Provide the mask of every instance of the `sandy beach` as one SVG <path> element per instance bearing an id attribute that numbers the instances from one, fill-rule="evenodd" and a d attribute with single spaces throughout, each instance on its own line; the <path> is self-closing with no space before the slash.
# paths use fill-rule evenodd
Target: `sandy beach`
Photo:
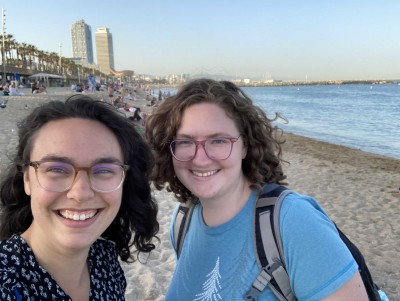
<path id="1" fill-rule="evenodd" d="M 343 232 L 359 247 L 365 258 L 374 280 L 388 296 L 391 301 L 400 300 L 400 194 L 398 193 L 400 184 L 400 160 L 368 153 L 291 134 L 285 134 L 284 159 L 291 163 L 283 165 L 283 169 L 287 176 L 288 187 L 300 193 L 314 197 Z M 161 241 L 149 256 L 141 256 L 140 261 L 133 264 L 122 264 L 128 284 L 125 300 L 163 300 L 175 267 L 174 256 L 169 240 L 169 228 L 171 215 L 177 203 L 172 194 L 162 191 L 154 191 L 154 197 L 158 200 L 160 229 L 158 237 Z M 18 89 L 27 96 L 0 97 L 0 102 L 6 98 L 8 102 L 6 109 L 0 109 L 1 134 L 0 139 L 0 177 L 9 161 L 8 157 L 15 149 L 17 142 L 17 123 L 35 107 L 50 100 L 59 100 L 63 101 L 74 93 L 66 88 L 48 88 L 49 94 L 31 94 L 29 89 Z M 139 91 L 137 102 L 127 102 L 133 106 L 139 107 L 151 113 L 151 108 L 146 106 L 144 91 Z M 91 97 L 108 101 L 108 92 L 91 92 L 84 94 Z M 127 112 L 127 116 L 133 114 Z"/>

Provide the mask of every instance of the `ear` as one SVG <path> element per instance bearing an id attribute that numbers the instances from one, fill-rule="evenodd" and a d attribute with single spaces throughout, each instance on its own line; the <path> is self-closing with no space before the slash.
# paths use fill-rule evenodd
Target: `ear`
<path id="1" fill-rule="evenodd" d="M 247 153 L 248 147 L 246 142 L 243 142 L 242 156 L 242 160 L 246 157 Z"/>
<path id="2" fill-rule="evenodd" d="M 31 187 L 29 177 L 29 170 L 27 170 L 25 171 L 24 172 L 23 178 L 24 182 L 24 189 L 26 194 L 30 196 L 31 194 Z"/>

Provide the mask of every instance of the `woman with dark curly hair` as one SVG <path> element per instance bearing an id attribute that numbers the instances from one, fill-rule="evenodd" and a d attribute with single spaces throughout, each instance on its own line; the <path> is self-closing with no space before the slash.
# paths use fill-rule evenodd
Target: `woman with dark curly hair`
<path id="1" fill-rule="evenodd" d="M 148 177 L 154 164 L 151 151 L 126 118 L 107 103 L 96 101 L 84 96 L 73 96 L 64 103 L 59 101 L 51 102 L 38 107 L 19 124 L 19 141 L 14 159 L 5 173 L 0 188 L 2 208 L 0 220 L 0 300 L 124 300 L 126 283 L 123 271 L 118 261 L 134 262 L 140 252 L 151 252 L 155 247 L 152 241 L 158 231 L 157 204 L 152 200 Z"/>
<path id="2" fill-rule="evenodd" d="M 170 234 L 176 257 L 176 268 L 165 300 L 242 300 L 245 295 L 247 300 L 260 300 L 279 300 L 267 284 L 274 277 L 275 269 L 283 273 L 278 264 L 270 265 L 264 274 L 260 273 L 253 240 L 255 204 L 259 195 L 271 185 L 283 184 L 286 177 L 281 168 L 283 142 L 280 130 L 271 123 L 281 117 L 278 113 L 274 119 L 269 119 L 263 110 L 256 106 L 242 90 L 230 82 L 201 79 L 192 81 L 181 87 L 177 94 L 167 99 L 146 122 L 146 138 L 155 152 L 156 162 L 152 178 L 156 188 L 172 191 L 180 202 L 195 204 L 183 244 L 180 237 L 186 229 L 175 227 L 178 220 L 186 218 L 184 207 L 177 207 L 172 218 Z M 281 300 L 346 300 L 367 300 L 357 264 L 341 239 L 333 223 L 314 199 L 292 192 L 285 197 L 280 210 L 279 221 L 287 272 L 288 281 L 281 294 L 285 295 Z M 269 242 L 262 237 L 266 245 L 265 253 L 270 253 Z"/>

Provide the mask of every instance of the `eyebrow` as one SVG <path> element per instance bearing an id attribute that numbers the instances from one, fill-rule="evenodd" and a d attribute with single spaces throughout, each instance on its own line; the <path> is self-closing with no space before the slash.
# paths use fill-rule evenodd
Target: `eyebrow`
<path id="1" fill-rule="evenodd" d="M 67 163 L 73 165 L 75 161 L 71 158 L 63 156 L 59 156 L 50 154 L 43 157 L 42 157 L 40 161 L 50 161 Z M 110 156 L 108 157 L 101 157 L 96 159 L 91 162 L 91 165 L 94 165 L 104 163 L 117 163 L 122 164 L 122 162 L 118 159 L 114 157 Z"/>
<path id="2" fill-rule="evenodd" d="M 225 137 L 236 137 L 233 135 L 229 134 L 225 132 L 218 132 L 220 133 L 216 133 L 209 135 L 204 136 L 207 138 Z M 193 135 L 181 134 L 177 134 L 176 137 L 178 139 L 189 139 L 194 140 L 194 136 Z"/>

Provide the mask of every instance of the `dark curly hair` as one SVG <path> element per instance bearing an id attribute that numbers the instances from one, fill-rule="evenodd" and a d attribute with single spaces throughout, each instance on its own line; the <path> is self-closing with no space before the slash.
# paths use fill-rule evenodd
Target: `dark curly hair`
<path id="1" fill-rule="evenodd" d="M 122 261 L 129 262 L 134 262 L 140 252 L 151 252 L 155 247 L 152 241 L 159 229 L 157 218 L 158 206 L 151 197 L 151 191 L 149 183 L 149 177 L 154 164 L 154 159 L 150 149 L 129 122 L 127 118 L 107 103 L 96 101 L 86 96 L 73 96 L 64 102 L 58 101 L 53 101 L 34 109 L 19 125 L 19 142 L 12 162 L 5 173 L 0 186 L 0 198 L 2 205 L 2 211 L 0 219 L 0 240 L 8 239 L 12 234 L 25 232 L 31 224 L 33 219 L 31 208 L 30 196 L 25 193 L 23 179 L 23 172 L 29 165 L 30 157 L 38 131 L 49 122 L 72 118 L 79 118 L 97 121 L 105 125 L 114 133 L 118 140 L 123 153 L 124 163 L 132 167 L 127 172 L 123 187 L 121 206 L 114 220 L 108 228 L 102 233 L 101 237 L 115 243 L 116 249 Z M 133 253 L 129 248 L 133 245 L 137 248 Z"/>
<path id="2" fill-rule="evenodd" d="M 250 98 L 236 85 L 227 81 L 216 81 L 209 79 L 198 79 L 189 82 L 181 87 L 176 95 L 168 98 L 159 107 L 155 113 L 149 117 L 146 123 L 146 140 L 154 151 L 156 160 L 155 166 L 151 178 L 156 188 L 161 189 L 168 183 L 167 190 L 173 192 L 181 203 L 193 198 L 192 193 L 183 185 L 175 175 L 172 159 L 167 142 L 174 138 L 180 126 L 183 114 L 186 108 L 199 103 L 208 103 L 215 104 L 222 108 L 234 122 L 247 148 L 247 154 L 242 163 L 242 171 L 251 184 L 251 188 L 261 188 L 261 184 L 269 183 L 287 184 L 283 182 L 286 177 L 283 173 L 281 166 L 282 156 L 282 145 L 284 141 L 282 137 L 282 131 L 277 127 L 272 126 L 272 122 L 280 118 L 287 120 L 277 112 L 274 119 L 269 119 L 261 108 L 255 106 Z"/>

